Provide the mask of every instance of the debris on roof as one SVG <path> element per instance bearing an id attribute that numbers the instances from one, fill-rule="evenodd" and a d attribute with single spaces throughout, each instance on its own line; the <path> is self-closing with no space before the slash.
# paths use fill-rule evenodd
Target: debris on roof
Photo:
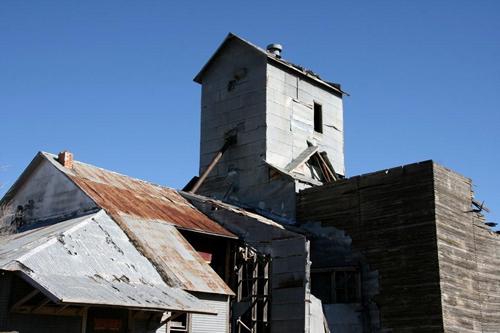
<path id="1" fill-rule="evenodd" d="M 264 161 L 267 165 L 276 171 L 280 174 L 298 181 L 315 186 L 320 186 L 324 184 L 322 182 L 302 174 L 279 167 L 269 162 L 265 161 Z"/>
<path id="2" fill-rule="evenodd" d="M 57 304 L 115 306 L 156 311 L 181 311 L 199 313 L 215 313 L 195 297 L 179 288 L 172 287 L 166 284 L 150 262 L 140 254 L 122 230 L 103 210 L 94 214 L 15 234 L 0 237 L 0 270 L 18 272 L 22 278 L 46 295 L 51 301 Z"/>
<path id="3" fill-rule="evenodd" d="M 324 87 L 344 95 L 350 95 L 340 89 L 340 84 L 323 80 L 318 74 L 310 70 L 283 59 L 279 56 L 265 50 L 242 38 L 230 32 L 221 44 L 196 76 L 195 75 L 194 81 L 198 83 L 202 83 L 202 78 L 206 71 L 215 59 L 219 53 L 227 44 L 231 40 L 235 39 L 251 47 L 256 51 L 266 56 L 269 61 L 283 66 L 315 82 L 320 84 Z"/>

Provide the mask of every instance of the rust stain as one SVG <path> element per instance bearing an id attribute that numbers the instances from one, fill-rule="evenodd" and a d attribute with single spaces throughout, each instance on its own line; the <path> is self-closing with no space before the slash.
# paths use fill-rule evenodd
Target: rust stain
<path id="1" fill-rule="evenodd" d="M 148 220 L 161 220 L 172 224 L 180 228 L 223 236 L 235 238 L 236 236 L 199 211 L 185 199 L 175 190 L 150 183 L 75 161 L 73 169 L 66 174 L 100 206 L 112 215 L 126 214 Z"/>

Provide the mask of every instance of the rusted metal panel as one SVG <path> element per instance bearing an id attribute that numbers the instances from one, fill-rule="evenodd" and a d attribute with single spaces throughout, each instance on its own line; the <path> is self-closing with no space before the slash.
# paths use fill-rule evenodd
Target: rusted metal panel
<path id="1" fill-rule="evenodd" d="M 56 160 L 54 155 L 43 153 L 45 157 L 79 186 L 84 192 L 109 214 L 115 217 L 121 214 L 125 214 L 147 220 L 162 221 L 174 225 L 178 228 L 232 238 L 236 238 L 236 236 L 202 213 L 195 208 L 175 190 L 123 175 L 80 162 L 74 161 L 73 168 L 69 169 L 62 167 Z"/>
<path id="2" fill-rule="evenodd" d="M 4 270 L 17 272 L 26 280 L 42 292 L 55 303 L 66 304 L 116 306 L 149 310 L 163 311 L 168 310 L 201 313 L 214 313 L 195 297 L 179 288 L 172 287 L 166 284 L 153 265 L 137 250 L 123 231 L 103 210 L 92 215 L 26 231 L 21 233 L 0 237 L 0 270 Z"/>
<path id="3" fill-rule="evenodd" d="M 167 276 L 172 284 L 185 290 L 196 292 L 200 292 L 230 295 L 234 294 L 231 290 L 221 278 L 179 232 L 174 226 L 166 224 L 161 221 L 150 220 L 146 221 L 131 216 L 121 215 L 120 218 L 121 223 L 133 234 L 137 246 L 140 246 L 142 251 L 153 263 L 162 276 Z"/>

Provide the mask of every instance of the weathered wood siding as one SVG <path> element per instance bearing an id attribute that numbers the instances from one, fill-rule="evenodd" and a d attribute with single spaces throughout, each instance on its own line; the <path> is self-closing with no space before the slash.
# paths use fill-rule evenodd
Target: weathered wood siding
<path id="1" fill-rule="evenodd" d="M 428 161 L 343 180 L 323 187 L 309 189 L 301 192 L 298 201 L 298 217 L 301 222 L 313 221 L 345 230 L 352 239 L 352 248 L 365 255 L 371 269 L 379 271 L 379 294 L 372 298 L 379 307 L 381 330 L 385 332 L 427 332 L 500 333 L 500 235 L 496 234 L 487 227 L 482 216 L 471 211 L 472 189 L 471 180 L 443 167 Z"/>
<path id="2" fill-rule="evenodd" d="M 465 333 L 474 332 L 500 332 L 500 236 L 491 231 L 484 223 L 484 218 L 480 215 L 471 211 L 472 189 L 471 180 L 443 167 L 435 165 L 436 225 L 437 229 L 442 297 L 443 317 L 445 332 L 461 332 Z"/>
<path id="3" fill-rule="evenodd" d="M 297 211 L 299 222 L 318 221 L 323 225 L 345 230 L 352 239 L 352 249 L 360 252 L 366 257 L 371 270 L 377 270 L 379 274 L 379 294 L 372 299 L 378 306 L 380 313 L 380 332 L 443 332 L 443 327 L 440 291 L 434 204 L 433 162 L 429 161 L 342 180 L 333 184 L 305 190 L 299 194 Z"/>

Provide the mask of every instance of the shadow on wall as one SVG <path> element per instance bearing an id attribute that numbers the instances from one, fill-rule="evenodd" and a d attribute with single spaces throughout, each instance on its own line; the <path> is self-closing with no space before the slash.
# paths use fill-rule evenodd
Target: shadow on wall
<path id="1" fill-rule="evenodd" d="M 377 331 L 380 327 L 379 313 L 377 305 L 371 300 L 379 293 L 378 276 L 378 271 L 371 271 L 365 258 L 359 253 L 352 250 L 351 246 L 352 240 L 344 231 L 331 227 L 325 227 L 319 222 L 308 222 L 301 225 L 311 243 L 311 294 L 318 298 L 322 301 L 324 314 L 331 332 L 359 333 Z"/>

